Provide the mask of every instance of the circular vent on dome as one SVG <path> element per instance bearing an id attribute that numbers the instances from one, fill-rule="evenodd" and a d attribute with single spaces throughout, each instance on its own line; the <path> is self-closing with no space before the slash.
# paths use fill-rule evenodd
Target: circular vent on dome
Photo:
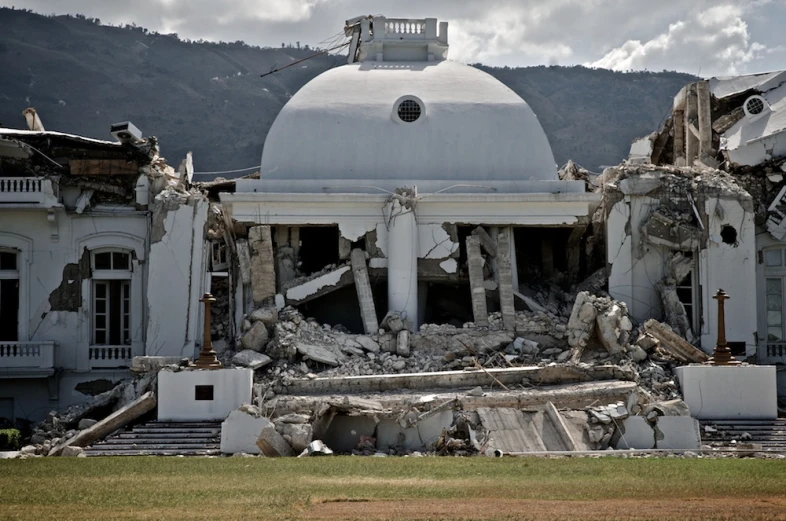
<path id="1" fill-rule="evenodd" d="M 397 114 L 400 120 L 410 123 L 420 119 L 422 112 L 422 108 L 418 101 L 411 99 L 405 99 L 398 104 L 397 110 Z"/>
<path id="2" fill-rule="evenodd" d="M 751 96 L 745 101 L 744 105 L 744 109 L 745 113 L 749 116 L 755 116 L 763 113 L 766 107 L 766 102 L 762 97 L 758 96 Z"/>

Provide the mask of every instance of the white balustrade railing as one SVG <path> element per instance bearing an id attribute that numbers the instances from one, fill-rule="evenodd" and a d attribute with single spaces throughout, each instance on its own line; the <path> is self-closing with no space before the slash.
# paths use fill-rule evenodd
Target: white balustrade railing
<path id="1" fill-rule="evenodd" d="M 104 367 L 130 367 L 133 356 L 133 350 L 131 346 L 90 346 L 88 358 L 91 368 Z"/>
<path id="2" fill-rule="evenodd" d="M 55 342 L 38 342 L 34 341 L 24 342 L 10 342 L 0 341 L 0 368 L 7 369 L 12 369 L 16 368 L 23 369 L 50 369 L 54 367 L 54 354 Z"/>
<path id="3" fill-rule="evenodd" d="M 786 342 L 766 342 L 759 346 L 758 361 L 761 364 L 773 364 L 777 363 L 786 364 Z"/>
<path id="4" fill-rule="evenodd" d="M 5 203 L 33 204 L 56 203 L 56 199 L 51 180 L 37 177 L 0 177 L 0 202 Z"/>
<path id="5" fill-rule="evenodd" d="M 426 20 L 391 19 L 386 19 L 385 26 L 385 38 L 406 39 L 421 40 L 426 39 Z"/>

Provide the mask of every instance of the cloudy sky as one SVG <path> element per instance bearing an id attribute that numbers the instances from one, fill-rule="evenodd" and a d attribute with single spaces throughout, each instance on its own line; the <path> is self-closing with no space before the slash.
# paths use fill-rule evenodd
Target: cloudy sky
<path id="1" fill-rule="evenodd" d="M 288 42 L 318 45 L 340 31 L 344 20 L 363 14 L 383 14 L 389 17 L 436 17 L 450 22 L 450 58 L 464 62 L 516 66 L 547 64 L 571 65 L 576 64 L 620 70 L 677 70 L 705 76 L 744 73 L 786 68 L 786 0 L 364 0 L 0 0 L 0 5 L 22 7 L 43 13 L 79 13 L 99 18 L 105 23 L 134 23 L 163 33 L 177 32 L 181 38 L 232 41 L 243 40 L 251 44 L 276 46 Z"/>

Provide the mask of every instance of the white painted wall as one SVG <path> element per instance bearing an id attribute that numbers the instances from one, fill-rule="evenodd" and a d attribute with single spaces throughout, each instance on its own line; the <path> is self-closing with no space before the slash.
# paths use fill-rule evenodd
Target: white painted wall
<path id="1" fill-rule="evenodd" d="M 164 226 L 167 234 L 159 241 L 151 244 L 147 293 L 148 316 L 146 342 L 146 354 L 152 356 L 175 356 L 194 357 L 197 342 L 201 346 L 201 322 L 203 314 L 203 306 L 199 301 L 203 294 L 205 247 L 203 238 L 208 206 L 206 201 L 194 199 L 191 204 L 182 206 L 167 213 Z"/>
<path id="2" fill-rule="evenodd" d="M 701 338 L 702 349 L 708 352 L 712 352 L 717 340 L 717 301 L 712 298 L 721 287 L 731 298 L 725 302 L 726 337 L 728 342 L 745 341 L 747 356 L 752 356 L 756 351 L 755 336 L 757 328 L 757 306 L 756 275 L 757 267 L 755 226 L 752 212 L 746 212 L 738 201 L 726 199 L 714 199 L 707 201 L 705 208 L 709 218 L 708 230 L 709 234 L 708 248 L 701 252 L 699 274 L 701 278 L 703 307 L 703 328 Z M 733 226 L 738 232 L 738 245 L 729 245 L 722 242 L 720 234 L 722 227 L 727 224 Z"/>
<path id="3" fill-rule="evenodd" d="M 699 419 L 775 419 L 777 415 L 777 403 L 776 370 L 775 366 L 754 366 L 720 367 L 692 365 L 675 368 L 685 402 L 689 405 L 692 417 Z"/>
<path id="4" fill-rule="evenodd" d="M 252 369 L 220 369 L 218 370 L 187 370 L 179 372 L 161 371 L 158 378 L 158 410 L 157 417 L 159 421 L 224 421 L 230 413 L 245 403 L 251 403 L 253 376 Z M 195 389 L 196 385 L 212 385 L 214 389 L 214 400 L 208 401 L 195 399 Z"/>
<path id="5" fill-rule="evenodd" d="M 644 243 L 641 231 L 641 227 L 651 212 L 660 206 L 660 202 L 655 198 L 635 196 L 626 196 L 625 200 L 616 203 L 610 213 L 607 224 L 607 259 L 612 265 L 609 281 L 609 292 L 612 297 L 627 304 L 629 312 L 634 319 L 641 322 L 654 317 L 660 317 L 662 311 L 661 298 L 654 286 L 665 276 L 665 262 L 669 252 L 664 248 Z"/>
<path id="6" fill-rule="evenodd" d="M 701 287 L 702 314 L 701 347 L 711 353 L 717 338 L 717 302 L 711 298 L 718 289 L 723 288 L 732 298 L 725 303 L 726 329 L 727 341 L 746 341 L 748 356 L 755 353 L 755 334 L 757 327 L 756 309 L 757 303 L 756 278 L 756 240 L 753 213 L 745 211 L 738 201 L 729 199 L 713 199 L 706 202 L 705 210 L 709 216 L 708 231 L 710 239 L 706 249 L 700 251 L 697 261 Z M 666 264 L 671 252 L 668 248 L 648 244 L 643 241 L 641 228 L 650 214 L 661 205 L 659 200 L 645 196 L 630 195 L 613 206 L 607 222 L 607 258 L 612 265 L 609 280 L 609 292 L 613 297 L 626 303 L 632 317 L 639 322 L 652 318 L 660 319 L 662 315 L 661 298 L 654 286 L 666 275 Z M 728 224 L 738 231 L 738 245 L 723 244 L 720 234 L 722 227 Z"/>

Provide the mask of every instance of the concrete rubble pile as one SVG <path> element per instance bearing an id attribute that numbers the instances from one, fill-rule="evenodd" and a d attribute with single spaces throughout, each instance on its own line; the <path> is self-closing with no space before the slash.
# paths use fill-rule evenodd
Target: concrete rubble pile
<path id="1" fill-rule="evenodd" d="M 51 411 L 45 420 L 34 427 L 29 443 L 20 450 L 20 457 L 47 456 L 79 456 L 84 446 L 128 424 L 140 416 L 132 416 L 126 421 L 114 422 L 108 427 L 112 430 L 104 432 L 101 425 L 109 418 L 129 409 L 133 410 L 139 399 L 155 392 L 158 372 L 154 370 L 120 381 L 112 389 L 97 395 L 89 402 L 73 406 L 61 412 Z M 91 437 L 91 442 L 79 443 L 80 435 L 82 438 L 94 431 L 98 432 L 97 437 Z M 150 407 L 148 399 L 145 405 L 148 413 L 155 405 L 154 397 Z"/>

